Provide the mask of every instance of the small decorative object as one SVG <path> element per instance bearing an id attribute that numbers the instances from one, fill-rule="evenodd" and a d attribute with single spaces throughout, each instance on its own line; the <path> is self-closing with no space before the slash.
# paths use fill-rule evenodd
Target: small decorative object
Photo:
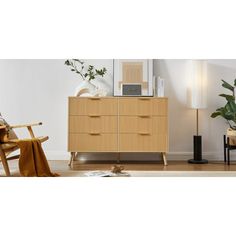
<path id="1" fill-rule="evenodd" d="M 141 96 L 142 92 L 142 90 L 141 92 L 142 88 L 141 84 L 122 84 L 122 92 L 123 96 Z"/>
<path id="2" fill-rule="evenodd" d="M 112 166 L 111 171 L 112 173 L 117 174 L 122 173 L 123 169 L 124 171 L 124 166 L 117 165 L 113 165 L 115 166 Z"/>
<path id="3" fill-rule="evenodd" d="M 153 60 L 131 59 L 124 59 L 120 60 L 114 60 L 114 96 L 153 96 Z M 141 86 L 141 92 L 139 91 Z"/>
<path id="4" fill-rule="evenodd" d="M 160 97 L 164 97 L 164 79 L 159 76 L 157 79 L 157 96 Z"/>
<path id="5" fill-rule="evenodd" d="M 76 89 L 75 96 L 106 96 L 106 91 L 100 89 L 92 83 L 90 82 L 100 76 L 103 77 L 106 73 L 107 72 L 106 68 L 98 69 L 91 65 L 88 65 L 88 67 L 86 67 L 84 61 L 77 59 L 70 59 L 72 60 L 67 60 L 65 61 L 65 65 L 69 66 L 71 70 L 72 71 L 78 74 L 79 74 L 83 81 Z"/>
<path id="6" fill-rule="evenodd" d="M 234 84 L 232 85 L 223 80 L 222 81 L 222 87 L 223 87 L 229 90 L 231 92 L 230 96 L 229 94 L 221 94 L 218 96 L 225 98 L 226 100 L 226 105 L 217 109 L 216 110 L 216 111 L 211 114 L 211 117 L 214 118 L 220 116 L 226 120 L 230 128 L 227 129 L 227 136 L 230 137 L 230 145 L 236 145 L 236 107 L 235 98 L 236 82 L 236 78 L 234 81 Z"/>
<path id="7" fill-rule="evenodd" d="M 97 170 L 99 171 L 90 171 L 85 173 L 84 175 L 88 177 L 130 177 L 130 174 L 126 172 L 117 172 L 117 173 L 110 171 L 101 171 Z"/>

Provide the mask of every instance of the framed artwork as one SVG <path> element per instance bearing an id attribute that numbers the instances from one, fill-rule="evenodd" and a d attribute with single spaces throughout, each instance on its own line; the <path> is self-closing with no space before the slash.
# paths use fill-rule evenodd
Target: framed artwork
<path id="1" fill-rule="evenodd" d="M 113 63 L 114 65 L 113 69 L 114 73 L 114 96 L 153 96 L 153 60 L 141 59 L 115 59 Z"/>

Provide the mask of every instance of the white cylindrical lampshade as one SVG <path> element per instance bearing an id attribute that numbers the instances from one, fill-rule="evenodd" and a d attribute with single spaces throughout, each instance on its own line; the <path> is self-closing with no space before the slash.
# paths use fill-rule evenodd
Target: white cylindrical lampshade
<path id="1" fill-rule="evenodd" d="M 189 67 L 190 65 L 190 71 L 189 75 L 191 80 L 191 102 L 190 106 L 195 109 L 203 109 L 207 107 L 207 62 L 204 60 L 190 60 Z"/>

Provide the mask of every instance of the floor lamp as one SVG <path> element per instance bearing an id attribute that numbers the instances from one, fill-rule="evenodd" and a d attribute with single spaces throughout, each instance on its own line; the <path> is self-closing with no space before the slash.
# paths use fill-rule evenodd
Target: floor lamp
<path id="1" fill-rule="evenodd" d="M 205 159 L 202 159 L 202 137 L 199 133 L 199 109 L 203 109 L 206 108 L 206 93 L 207 71 L 207 62 L 203 60 L 191 60 L 190 63 L 190 67 L 191 73 L 190 75 L 192 80 L 191 99 L 191 107 L 196 110 L 196 133 L 193 137 L 193 159 L 188 160 L 189 163 L 196 164 L 205 164 L 209 162 Z"/>

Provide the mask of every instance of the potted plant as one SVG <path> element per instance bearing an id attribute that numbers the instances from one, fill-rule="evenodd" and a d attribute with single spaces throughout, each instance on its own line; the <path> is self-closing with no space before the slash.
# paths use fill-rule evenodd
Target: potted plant
<path id="1" fill-rule="evenodd" d="M 216 111 L 211 114 L 211 117 L 214 118 L 219 116 L 225 119 L 227 122 L 229 126 L 229 127 L 227 130 L 227 136 L 231 137 L 230 138 L 230 145 L 236 145 L 236 111 L 235 94 L 236 82 L 236 78 L 234 81 L 234 84 L 232 85 L 223 80 L 222 81 L 222 87 L 226 88 L 227 89 L 232 93 L 230 94 L 220 94 L 219 96 L 224 98 L 226 99 L 226 103 L 224 107 L 219 107 L 221 108 L 216 109 Z"/>
<path id="2" fill-rule="evenodd" d="M 107 71 L 108 70 L 104 67 L 101 69 L 97 69 L 92 65 L 90 65 L 86 66 L 84 61 L 83 61 L 79 59 L 68 59 L 65 61 L 65 65 L 67 65 L 70 69 L 72 71 L 76 73 L 82 78 L 83 82 L 76 88 L 76 92 L 75 95 L 78 96 L 105 96 L 105 92 L 98 89 L 91 81 L 97 78 L 98 77 L 104 77 Z"/>

